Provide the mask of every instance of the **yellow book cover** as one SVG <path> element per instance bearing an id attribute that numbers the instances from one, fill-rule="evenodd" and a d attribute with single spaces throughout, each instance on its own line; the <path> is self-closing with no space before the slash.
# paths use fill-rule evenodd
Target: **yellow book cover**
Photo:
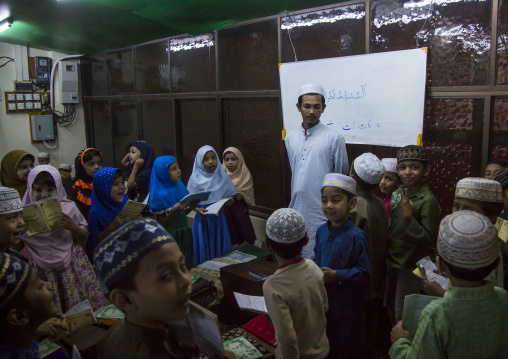
<path id="1" fill-rule="evenodd" d="M 50 231 L 59 227 L 62 209 L 60 201 L 57 197 L 51 197 L 30 204 L 23 207 L 23 218 L 28 228 L 27 234 L 30 236 L 36 234 Z"/>

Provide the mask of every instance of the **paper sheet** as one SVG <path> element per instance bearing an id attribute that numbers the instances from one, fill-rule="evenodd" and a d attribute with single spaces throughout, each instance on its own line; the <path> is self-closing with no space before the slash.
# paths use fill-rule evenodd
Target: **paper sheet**
<path id="1" fill-rule="evenodd" d="M 403 313 L 402 318 L 402 322 L 403 326 L 410 334 L 411 338 L 413 338 L 418 328 L 418 323 L 422 312 L 425 307 L 431 302 L 437 299 L 442 299 L 439 297 L 429 296 L 417 294 L 414 294 L 405 296 Z"/>
<path id="2" fill-rule="evenodd" d="M 91 306 L 88 299 L 85 300 L 79 303 L 70 309 L 63 315 L 68 316 L 86 310 L 89 308 L 91 308 Z"/>
<path id="3" fill-rule="evenodd" d="M 234 292 L 234 295 L 240 309 L 252 310 L 253 311 L 268 314 L 268 313 L 264 297 L 260 296 L 255 296 L 245 295 L 240 293 Z"/>
<path id="4" fill-rule="evenodd" d="M 224 257 L 224 258 L 239 262 L 240 263 L 245 263 L 252 260 L 257 258 L 256 256 L 247 254 L 236 250 Z"/>
<path id="5" fill-rule="evenodd" d="M 208 191 L 205 192 L 202 192 L 198 193 L 190 194 L 184 197 L 180 202 L 181 203 L 185 202 L 186 207 L 190 206 L 191 203 L 195 200 L 199 200 L 200 202 L 208 200 L 209 196 L 212 193 Z"/>
<path id="6" fill-rule="evenodd" d="M 211 260 L 198 265 L 198 268 L 208 269 L 209 270 L 220 271 L 220 267 L 221 268 L 232 264 L 230 263 L 224 262 L 220 262 Z"/>
<path id="7" fill-rule="evenodd" d="M 230 198 L 226 198 L 215 203 L 210 205 L 211 206 L 206 207 L 207 211 L 206 215 L 218 215 L 219 212 L 222 207 Z"/>
<path id="8" fill-rule="evenodd" d="M 449 279 L 445 277 L 433 272 L 438 269 L 428 256 L 418 261 L 416 265 L 421 265 L 424 269 L 428 279 L 431 282 L 437 282 L 443 289 L 447 290 L 450 284 Z M 418 277 L 422 278 L 420 273 L 418 267 L 414 272 Z"/>
<path id="9" fill-rule="evenodd" d="M 243 359 L 254 359 L 262 357 L 264 355 L 255 347 L 244 337 L 241 336 L 239 337 L 224 341 L 223 345 L 225 349 L 235 354 L 236 358 Z"/>
<path id="10" fill-rule="evenodd" d="M 508 240 L 508 221 L 498 217 L 495 225 L 498 231 L 498 236 L 502 241 L 507 242 Z"/>

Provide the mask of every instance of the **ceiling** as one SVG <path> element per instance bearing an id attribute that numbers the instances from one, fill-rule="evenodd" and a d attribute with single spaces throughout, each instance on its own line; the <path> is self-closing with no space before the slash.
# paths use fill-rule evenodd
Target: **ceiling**
<path id="1" fill-rule="evenodd" d="M 73 54 L 79 53 L 93 55 L 101 51 L 135 45 L 157 39 L 185 33 L 195 35 L 229 26 L 242 21 L 324 5 L 340 2 L 345 0 L 0 0 L 0 21 L 10 16 L 15 20 L 10 29 L 0 33 L 0 42 L 5 42 Z"/>

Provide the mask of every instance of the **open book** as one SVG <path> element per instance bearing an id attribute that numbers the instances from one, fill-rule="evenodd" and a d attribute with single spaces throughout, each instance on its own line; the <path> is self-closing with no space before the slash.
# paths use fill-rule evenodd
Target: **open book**
<path id="1" fill-rule="evenodd" d="M 507 242 L 508 240 L 508 221 L 498 217 L 495 225 L 498 231 L 498 236 L 502 241 Z"/>
<path id="2" fill-rule="evenodd" d="M 207 207 L 206 208 L 207 212 L 205 213 L 208 215 L 218 215 L 221 209 L 227 201 L 228 201 L 232 198 L 226 198 L 214 203 Z"/>
<path id="3" fill-rule="evenodd" d="M 268 314 L 268 313 L 264 297 L 262 296 L 255 296 L 247 295 L 235 292 L 234 291 L 234 295 L 240 309 L 253 311 L 254 312 L 264 314 Z"/>
<path id="4" fill-rule="evenodd" d="M 126 213 L 127 216 L 126 221 L 131 221 L 139 217 L 139 216 L 145 207 L 146 205 L 140 202 L 132 201 L 133 200 L 128 200 L 121 212 L 122 213 Z"/>
<path id="5" fill-rule="evenodd" d="M 66 323 L 69 329 L 66 331 L 62 329 L 58 329 L 56 339 L 60 339 L 64 338 L 73 333 L 75 333 L 79 330 L 88 326 L 93 325 L 97 323 L 97 322 L 91 307 L 73 314 L 67 315 L 62 320 L 62 322 Z"/>
<path id="6" fill-rule="evenodd" d="M 47 232 L 59 228 L 62 209 L 60 201 L 57 197 L 50 197 L 27 205 L 23 207 L 23 218 L 28 227 L 27 234 L 30 236 L 39 233 Z"/>
<path id="7" fill-rule="evenodd" d="M 184 320 L 167 322 L 167 328 L 178 341 L 190 345 L 196 345 L 205 357 L 210 358 L 214 355 L 218 358 L 225 358 L 224 353 L 224 349 L 222 343 L 219 323 L 217 315 L 191 301 L 189 314 Z"/>
<path id="8" fill-rule="evenodd" d="M 196 200 L 199 200 L 200 202 L 208 200 L 209 196 L 210 196 L 211 192 L 207 191 L 206 192 L 202 192 L 186 195 L 180 202 L 180 203 L 184 203 L 185 201 L 185 206 L 188 207 L 189 207 L 192 202 Z"/>

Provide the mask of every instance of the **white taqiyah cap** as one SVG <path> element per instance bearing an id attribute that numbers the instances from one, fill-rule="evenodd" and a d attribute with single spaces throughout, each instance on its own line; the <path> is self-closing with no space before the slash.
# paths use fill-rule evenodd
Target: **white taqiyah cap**
<path id="1" fill-rule="evenodd" d="M 316 94 L 320 94 L 323 96 L 325 96 L 325 92 L 322 86 L 317 84 L 306 84 L 300 87 L 299 96 L 315 93 Z"/>
<path id="2" fill-rule="evenodd" d="M 356 181 L 352 178 L 348 176 L 337 173 L 330 173 L 325 175 L 322 187 L 323 188 L 328 186 L 337 187 L 349 192 L 356 196 Z"/>
<path id="3" fill-rule="evenodd" d="M 497 230 L 490 220 L 485 216 L 475 212 L 465 210 L 450 214 L 443 219 L 440 225 L 437 246 L 439 256 L 448 263 L 459 268 L 474 269 L 487 266 L 495 262 L 499 255 L 500 249 L 497 237 Z"/>
<path id="4" fill-rule="evenodd" d="M 481 201 L 486 202 L 503 203 L 503 193 L 501 184 L 495 180 L 480 178 L 482 177 L 470 177 L 459 180 L 456 186 L 455 197 Z"/>
<path id="5" fill-rule="evenodd" d="M 353 166 L 354 170 L 359 177 L 364 181 L 370 184 L 378 184 L 382 180 L 385 170 L 385 168 L 382 162 L 378 157 L 371 153 L 364 153 L 355 159 Z"/>
<path id="6" fill-rule="evenodd" d="M 306 232 L 306 226 L 304 218 L 298 212 L 293 209 L 287 208 L 283 208 L 275 211 L 268 219 L 266 225 L 266 234 L 272 241 L 280 243 L 293 243 L 298 241 L 304 237 Z"/>
<path id="7" fill-rule="evenodd" d="M 44 152 L 40 152 L 37 157 L 40 158 L 50 158 L 50 157 L 49 153 Z"/>
<path id="8" fill-rule="evenodd" d="M 71 171 L 72 169 L 72 165 L 63 163 L 61 165 L 60 163 L 59 169 L 68 170 L 66 171 Z"/>
<path id="9" fill-rule="evenodd" d="M 391 172 L 398 173 L 397 168 L 397 158 L 384 158 L 381 160 L 385 168 L 385 171 Z"/>

